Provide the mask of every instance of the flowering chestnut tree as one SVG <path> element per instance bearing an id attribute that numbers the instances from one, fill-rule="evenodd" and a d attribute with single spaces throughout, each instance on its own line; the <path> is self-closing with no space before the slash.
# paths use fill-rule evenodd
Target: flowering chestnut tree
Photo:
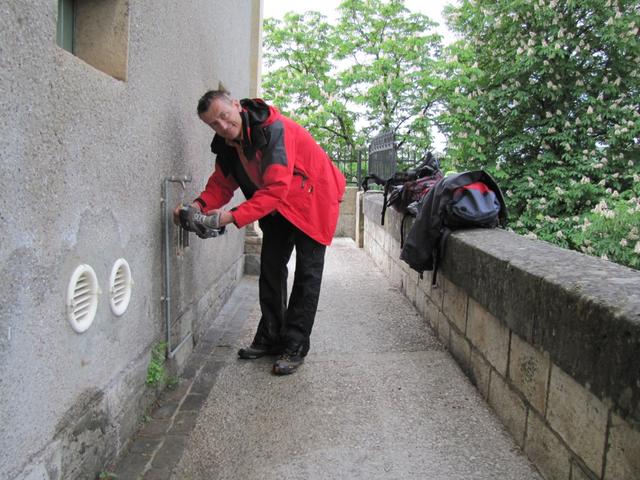
<path id="1" fill-rule="evenodd" d="M 458 6 L 447 9 L 448 24 L 462 38 L 449 48 L 443 74 L 445 80 L 441 94 L 446 107 L 439 121 L 449 140 L 447 155 L 456 168 L 485 168 L 497 178 L 506 195 L 511 217 L 511 227 L 517 232 L 622 263 L 640 269 L 640 40 L 640 6 L 636 0 L 461 0 Z"/>

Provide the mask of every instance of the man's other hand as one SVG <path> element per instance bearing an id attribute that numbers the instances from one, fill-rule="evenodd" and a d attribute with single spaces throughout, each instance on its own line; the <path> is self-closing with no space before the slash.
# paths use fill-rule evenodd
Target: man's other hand
<path id="1" fill-rule="evenodd" d="M 180 205 L 176 206 L 173 212 L 173 221 L 175 225 L 179 226 L 180 224 L 179 212 L 180 210 L 183 206 L 181 203 Z M 202 211 L 200 206 L 197 202 L 193 202 L 190 206 L 197 209 L 198 211 Z"/>

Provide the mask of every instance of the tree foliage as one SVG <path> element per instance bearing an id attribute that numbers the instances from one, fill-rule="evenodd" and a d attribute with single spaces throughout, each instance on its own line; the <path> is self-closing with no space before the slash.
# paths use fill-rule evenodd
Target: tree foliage
<path id="1" fill-rule="evenodd" d="M 462 39 L 451 46 L 445 68 L 445 81 L 442 98 L 446 105 L 441 121 L 449 140 L 448 157 L 460 168 L 486 168 L 498 178 L 506 193 L 516 231 L 589 253 L 607 257 L 636 268 L 640 267 L 638 236 L 640 224 L 639 148 L 640 118 L 639 108 L 640 46 L 638 39 L 640 13 L 637 1 L 567 0 L 463 0 L 459 7 L 448 9 L 449 26 L 461 34 Z"/>
<path id="2" fill-rule="evenodd" d="M 339 8 L 339 21 L 333 25 L 317 12 L 308 12 L 302 15 L 289 13 L 281 20 L 269 19 L 265 21 L 265 57 L 267 70 L 263 82 L 264 93 L 284 110 L 307 127 L 325 148 L 336 157 L 344 158 L 344 152 L 354 152 L 356 147 L 365 145 L 370 137 L 383 131 L 395 131 L 399 146 L 421 154 L 432 143 L 431 132 L 432 117 L 435 111 L 436 58 L 440 48 L 440 36 L 430 32 L 436 25 L 424 15 L 411 13 L 405 8 L 403 0 L 344 0 Z"/>
<path id="3" fill-rule="evenodd" d="M 409 12 L 401 0 L 344 0 L 339 7 L 339 21 L 334 25 L 314 11 L 302 15 L 288 14 L 283 21 L 269 20 L 265 23 L 265 55 L 268 73 L 264 77 L 264 94 L 309 128 L 334 158 L 342 158 L 383 130 L 393 130 L 403 150 L 421 153 L 432 144 L 432 127 L 436 125 L 447 137 L 446 165 L 455 169 L 487 169 L 498 181 L 506 195 L 513 230 L 640 269 L 640 6 L 636 0 L 462 0 L 447 10 L 448 25 L 460 38 L 441 53 L 440 37 L 433 33 L 434 23 L 425 16 Z"/>
<path id="4" fill-rule="evenodd" d="M 316 138 L 332 156 L 337 157 L 345 150 L 351 151 L 363 141 L 356 130 L 357 114 L 349 109 L 349 96 L 343 81 L 333 65 L 336 40 L 334 27 L 328 24 L 325 18 L 317 12 L 308 12 L 302 15 L 291 13 L 286 14 L 283 21 L 272 19 L 265 20 L 264 29 L 265 62 L 269 72 L 263 77 L 263 89 L 267 97 L 285 112 L 307 127 Z"/>

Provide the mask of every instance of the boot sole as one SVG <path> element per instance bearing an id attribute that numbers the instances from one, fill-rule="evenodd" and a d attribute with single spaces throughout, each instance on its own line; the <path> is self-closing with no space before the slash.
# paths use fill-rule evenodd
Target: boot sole
<path id="1" fill-rule="evenodd" d="M 238 352 L 238 358 L 245 360 L 252 360 L 261 358 L 267 356 L 275 356 L 279 354 L 279 352 L 270 352 L 272 351 L 261 353 L 248 353 L 242 349 Z"/>

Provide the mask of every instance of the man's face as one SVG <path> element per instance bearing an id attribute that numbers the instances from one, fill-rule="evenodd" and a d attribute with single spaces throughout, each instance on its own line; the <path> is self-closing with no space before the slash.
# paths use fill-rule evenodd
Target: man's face
<path id="1" fill-rule="evenodd" d="M 228 140 L 234 140 L 239 139 L 241 135 L 242 121 L 240 114 L 242 109 L 238 100 L 233 100 L 229 103 L 223 98 L 213 100 L 208 110 L 200 115 L 201 120 L 211 127 L 218 135 Z"/>

